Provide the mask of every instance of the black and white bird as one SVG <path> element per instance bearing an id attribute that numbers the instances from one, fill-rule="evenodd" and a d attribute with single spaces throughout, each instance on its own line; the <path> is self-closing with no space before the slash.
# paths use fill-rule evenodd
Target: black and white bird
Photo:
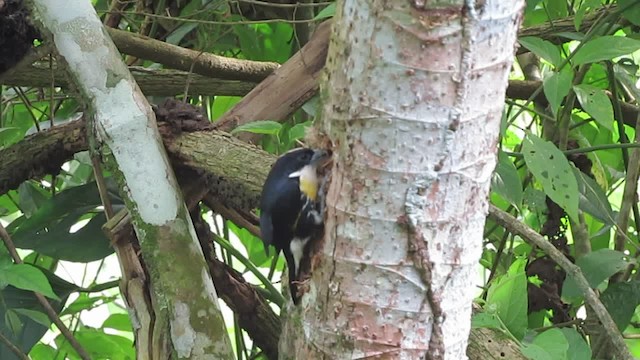
<path id="1" fill-rule="evenodd" d="M 295 305 L 299 304 L 299 296 L 297 286 L 299 279 L 300 265 L 301 261 L 308 253 L 308 245 L 311 238 L 322 230 L 323 222 L 324 194 L 321 194 L 321 181 L 318 175 L 318 170 L 329 158 L 328 152 L 324 150 L 314 150 L 300 147 L 281 156 L 275 163 L 269 173 L 262 190 L 260 206 L 260 223 L 261 235 L 267 254 L 269 245 L 273 245 L 278 252 L 282 251 L 287 262 L 289 277 L 289 286 L 292 299 Z"/>

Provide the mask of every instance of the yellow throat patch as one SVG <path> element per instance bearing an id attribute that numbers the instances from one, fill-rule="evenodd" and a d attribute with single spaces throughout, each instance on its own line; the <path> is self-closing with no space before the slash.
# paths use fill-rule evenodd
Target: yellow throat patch
<path id="1" fill-rule="evenodd" d="M 293 173 L 289 175 L 290 178 L 299 177 L 299 187 L 301 192 L 308 198 L 312 201 L 316 201 L 318 190 L 318 183 L 319 183 L 315 168 L 311 166 L 305 166 L 299 171 Z"/>

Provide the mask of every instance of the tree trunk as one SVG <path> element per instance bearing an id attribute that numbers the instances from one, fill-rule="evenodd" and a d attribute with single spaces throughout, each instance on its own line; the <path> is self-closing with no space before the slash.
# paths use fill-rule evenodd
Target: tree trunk
<path id="1" fill-rule="evenodd" d="M 90 2 L 85 0 L 58 1 L 34 0 L 34 7 L 45 30 L 50 32 L 60 55 L 69 66 L 70 75 L 94 117 L 87 127 L 92 136 L 90 141 L 104 158 L 120 185 L 139 240 L 149 279 L 141 269 L 131 270 L 135 277 L 128 278 L 127 269 L 123 272 L 123 290 L 132 314 L 136 335 L 137 355 L 139 359 L 201 358 L 232 359 L 233 354 L 211 278 L 189 216 L 162 144 L 151 108 L 140 91 L 98 18 Z M 123 252 L 118 251 L 121 264 L 125 263 Z M 105 212 L 112 216 L 111 208 L 105 203 Z"/>
<path id="2" fill-rule="evenodd" d="M 291 309 L 281 342 L 280 356 L 295 359 L 341 359 L 374 357 L 408 359 L 464 359 L 470 327 L 471 303 L 475 294 L 475 276 L 482 247 L 482 234 L 488 207 L 487 198 L 491 175 L 495 165 L 496 146 L 506 86 L 523 5 L 522 1 L 453 1 L 435 5 L 431 2 L 373 1 L 346 0 L 338 5 L 327 63 L 328 80 L 323 84 L 324 106 L 323 126 L 334 150 L 334 163 L 328 195 L 324 244 L 300 309 Z"/>

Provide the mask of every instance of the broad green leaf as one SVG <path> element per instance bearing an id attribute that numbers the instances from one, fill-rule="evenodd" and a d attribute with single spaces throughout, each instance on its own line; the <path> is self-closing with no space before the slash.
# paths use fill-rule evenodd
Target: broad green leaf
<path id="1" fill-rule="evenodd" d="M 115 329 L 120 331 L 124 331 L 131 332 L 132 328 L 131 321 L 128 315 L 123 313 L 116 313 L 111 315 L 102 323 L 102 328 L 108 328 Z"/>
<path id="2" fill-rule="evenodd" d="M 506 274 L 497 279 L 490 287 L 487 294 L 487 307 L 496 313 L 510 332 L 518 339 L 522 339 L 525 333 L 527 326 L 527 282 L 525 272 L 525 262 L 522 260 L 516 260 L 511 266 Z"/>
<path id="3" fill-rule="evenodd" d="M 568 344 L 567 356 L 567 360 L 575 360 L 592 359 L 592 354 L 591 349 L 582 336 L 573 328 L 562 328 L 560 330 L 564 336 Z"/>
<path id="4" fill-rule="evenodd" d="M 106 303 L 111 302 L 115 299 L 115 297 L 101 296 L 94 296 L 92 297 L 85 293 L 80 293 L 77 299 L 67 306 L 61 314 L 64 315 L 74 314 L 85 310 L 89 310 Z"/>
<path id="5" fill-rule="evenodd" d="M 295 125 L 289 129 L 289 139 L 290 141 L 294 141 L 298 139 L 304 138 L 304 137 L 306 133 L 306 129 L 311 126 L 311 122 L 304 122 L 306 123 L 301 123 Z"/>
<path id="6" fill-rule="evenodd" d="M 6 325 L 14 336 L 18 334 L 22 331 L 23 326 L 23 322 L 21 321 L 19 317 L 13 309 L 10 309 L 4 312 L 4 321 Z"/>
<path id="7" fill-rule="evenodd" d="M 601 302 L 604 304 L 620 331 L 624 331 L 629 324 L 634 314 L 635 310 L 640 303 L 640 281 L 633 281 L 631 282 L 626 282 L 610 284 L 600 297 Z"/>
<path id="8" fill-rule="evenodd" d="M 545 12 L 547 13 L 550 20 L 564 18 L 568 16 L 568 6 L 565 1 L 549 0 L 544 0 L 544 4 Z"/>
<path id="9" fill-rule="evenodd" d="M 509 158 L 502 150 L 499 150 L 498 157 L 498 163 L 492 178 L 492 182 L 491 189 L 497 193 L 514 206 L 520 208 L 523 196 L 522 184 L 516 168 L 512 161 Z"/>
<path id="10" fill-rule="evenodd" d="M 84 185 L 68 189 L 57 194 L 39 206 L 31 217 L 24 216 L 13 221 L 8 228 L 17 247 L 25 249 L 31 249 L 48 256 L 58 259 L 79 262 L 87 262 L 102 259 L 114 251 L 101 228 L 105 221 L 105 217 L 103 213 L 94 214 L 96 208 L 102 204 L 95 183 L 93 182 Z M 116 186 L 112 178 L 107 178 L 107 185 L 112 203 L 117 211 L 122 207 L 122 201 L 117 196 L 115 190 Z M 69 230 L 82 219 L 91 219 L 83 227 L 73 232 Z"/>
<path id="11" fill-rule="evenodd" d="M 277 122 L 268 120 L 263 121 L 257 121 L 244 124 L 233 129 L 231 133 L 234 134 L 238 132 L 249 132 L 258 134 L 277 135 L 281 129 L 283 125 Z"/>
<path id="12" fill-rule="evenodd" d="M 520 44 L 532 52 L 536 55 L 546 60 L 550 63 L 556 68 L 561 65 L 563 60 L 560 53 L 558 46 L 557 46 L 550 42 L 536 37 L 523 37 L 518 40 Z"/>
<path id="13" fill-rule="evenodd" d="M 1 281 L 20 289 L 34 291 L 53 299 L 60 299 L 53 291 L 47 278 L 40 269 L 28 264 L 15 264 L 0 271 L 0 277 Z"/>
<path id="14" fill-rule="evenodd" d="M 7 309 L 13 309 L 22 316 L 21 312 L 25 310 L 29 310 L 33 312 L 41 312 L 41 306 L 32 292 L 11 287 L 8 287 L 0 292 L 0 297 L 3 299 L 4 305 Z M 10 340 L 27 354 L 32 348 L 42 337 L 49 328 L 33 320 L 31 317 L 25 316 L 21 318 L 23 325 L 21 332 Z M 60 312 L 62 305 L 66 300 L 70 293 L 77 290 L 77 286 L 73 284 L 66 282 L 47 270 L 42 271 L 47 277 L 54 291 L 61 299 L 60 301 L 52 300 L 50 302 L 56 313 Z M 8 348 L 0 343 L 0 359 L 5 360 L 18 360 Z M 9 333 L 8 325 L 4 323 L 4 317 L 0 317 L 0 330 L 5 334 Z M 52 360 L 55 357 L 45 357 L 40 359 Z M 33 359 L 39 359 L 34 356 Z"/>
<path id="15" fill-rule="evenodd" d="M 37 343 L 28 354 L 32 360 L 49 360 L 56 359 L 57 350 L 49 345 L 41 343 Z"/>
<path id="16" fill-rule="evenodd" d="M 531 344 L 523 344 L 522 348 L 522 353 L 530 359 L 535 360 L 561 360 L 568 359 L 567 354 L 569 347 L 568 341 L 560 330 L 553 328 L 537 335 Z"/>
<path id="17" fill-rule="evenodd" d="M 556 115 L 564 99 L 570 91 L 574 75 L 572 70 L 568 67 L 564 67 L 560 72 L 555 72 L 544 80 L 543 85 L 543 89 L 545 96 L 548 100 L 553 114 Z"/>
<path id="18" fill-rule="evenodd" d="M 500 330 L 504 330 L 502 325 L 499 319 L 496 314 L 487 312 L 482 312 L 472 315 L 472 328 L 490 328 Z"/>
<path id="19" fill-rule="evenodd" d="M 132 341 L 122 336 L 109 334 L 91 329 L 85 328 L 74 333 L 75 337 L 78 341 L 89 353 L 92 359 L 110 359 L 135 360 L 135 348 Z M 61 351 L 64 351 L 73 356 L 78 355 L 61 334 L 55 340 L 56 344 Z"/>
<path id="20" fill-rule="evenodd" d="M 623 253 L 613 250 L 605 248 L 590 253 L 580 258 L 576 261 L 576 265 L 579 266 L 588 282 L 592 288 L 596 288 L 605 280 L 614 274 L 624 269 L 629 265 L 629 261 L 625 257 Z M 582 298 L 582 294 L 578 288 L 572 276 L 568 275 L 564 283 L 562 294 L 563 298 L 572 299 Z"/>
<path id="21" fill-rule="evenodd" d="M 622 12 L 622 16 L 630 22 L 637 26 L 640 26 L 640 3 L 636 0 L 618 0 L 618 9 L 626 9 Z"/>
<path id="22" fill-rule="evenodd" d="M 545 193 L 555 202 L 566 211 L 569 216 L 574 219 L 578 220 L 578 214 L 579 196 L 577 182 L 573 172 L 572 167 L 565 156 L 555 145 L 532 134 L 528 134 L 524 142 L 522 153 L 528 168 L 536 178 L 541 183 Z"/>
<path id="23" fill-rule="evenodd" d="M 332 17 L 335 15 L 336 8 L 336 4 L 337 3 L 333 2 L 321 10 L 314 18 L 314 20 L 319 20 L 327 18 Z"/>
<path id="24" fill-rule="evenodd" d="M 637 40 L 626 37 L 618 36 L 603 36 L 589 41 L 579 48 L 573 57 L 572 62 L 574 66 L 611 59 L 632 53 L 640 49 L 640 40 Z"/>
<path id="25" fill-rule="evenodd" d="M 599 6 L 601 6 L 601 0 L 584 0 L 581 4 L 579 8 L 576 12 L 574 19 L 574 24 L 576 31 L 580 31 L 580 27 L 581 27 L 584 16 L 586 13 L 593 10 Z"/>
<path id="26" fill-rule="evenodd" d="M 578 100 L 585 111 L 590 115 L 601 125 L 609 130 L 613 130 L 613 107 L 609 98 L 603 90 L 593 86 L 585 84 L 573 86 Z"/>
<path id="27" fill-rule="evenodd" d="M 13 309 L 17 314 L 23 315 L 34 321 L 47 327 L 49 327 L 51 323 L 51 321 L 48 316 L 44 313 L 40 311 L 30 309 L 16 308 L 17 309 Z"/>
<path id="28" fill-rule="evenodd" d="M 577 181 L 580 195 L 579 208 L 600 221 L 604 224 L 612 226 L 615 224 L 616 215 L 614 214 L 607 196 L 602 189 L 596 182 L 596 181 L 576 168 L 572 168 Z"/>

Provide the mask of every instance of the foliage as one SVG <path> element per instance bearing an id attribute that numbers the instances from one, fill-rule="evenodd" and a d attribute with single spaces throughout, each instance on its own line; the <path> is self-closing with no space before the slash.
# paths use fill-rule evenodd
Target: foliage
<path id="1" fill-rule="evenodd" d="M 517 80 L 536 80 L 536 89 L 524 97 L 507 99 L 491 196 L 492 204 L 508 211 L 545 236 L 579 266 L 624 334 L 638 334 L 640 287 L 637 276 L 638 235 L 640 220 L 631 214 L 639 214 L 636 198 L 623 195 L 628 176 L 637 119 L 623 110 L 637 105 L 637 90 L 627 84 L 638 81 L 640 58 L 640 4 L 634 0 L 584 0 L 580 1 L 528 0 L 523 25 L 528 35 L 519 39 L 523 51 L 529 51 L 539 58 L 539 64 L 522 58 L 515 62 L 510 86 L 518 86 Z M 38 291 L 49 298 L 62 320 L 73 328 L 75 336 L 95 358 L 134 359 L 132 326 L 114 282 L 108 289 L 100 284 L 119 276 L 103 264 L 113 261 L 113 249 L 101 228 L 106 220 L 88 156 L 82 152 L 55 174 L 23 183 L 17 190 L 0 195 L 0 215 L 26 264 L 13 264 L 4 248 L 0 252 L 0 331 L 33 359 L 78 359 L 78 355 L 50 323 L 31 291 Z M 473 326 L 500 329 L 520 344 L 523 354 L 532 359 L 588 359 L 599 350 L 589 335 L 583 298 L 572 277 L 547 262 L 534 263 L 545 255 L 488 219 L 481 265 L 488 278 L 479 297 L 484 310 L 474 316 Z M 126 4 L 120 27 L 189 48 L 242 59 L 284 62 L 299 48 L 296 26 L 286 21 L 270 21 L 283 16 L 283 7 L 193 0 L 171 7 L 171 20 L 164 18 L 164 1 L 153 1 L 150 10 L 160 17 L 147 18 Z M 12 146 L 29 134 L 46 129 L 50 123 L 63 123 L 82 109 L 71 94 L 58 89 L 23 88 L 2 86 L 0 90 L 0 147 Z M 215 233 L 217 257 L 242 273 L 251 283 L 258 285 L 277 308 L 283 304 L 276 272 L 283 270 L 284 262 L 266 255 L 259 238 L 203 205 L 202 213 Z M 233 133 L 249 132 L 263 135 L 262 148 L 279 155 L 300 142 L 317 112 L 318 102 L 315 97 L 285 123 L 268 120 L 240 126 Z M 238 97 L 214 96 L 207 98 L 189 97 L 185 100 L 203 107 L 214 121 L 239 101 Z M 259 352 L 228 311 L 229 330 L 235 337 L 238 359 L 260 358 Z M 319 3 L 311 14 L 316 21 L 334 16 L 335 4 Z M 109 197 L 116 210 L 124 207 L 113 184 L 108 180 Z M 93 3 L 103 19 L 114 1 L 98 0 Z M 67 267 L 81 265 L 86 276 L 79 279 L 64 272 Z M 627 342 L 634 355 L 640 357 L 640 342 L 636 339 Z M 16 358 L 6 347 L 0 345 L 0 359 Z M 522 71 L 531 65 L 538 68 L 541 78 Z M 139 65 L 158 68 L 161 64 L 139 61 Z M 618 213 L 630 204 L 630 214 Z M 541 297 L 553 299 L 541 304 Z"/>

